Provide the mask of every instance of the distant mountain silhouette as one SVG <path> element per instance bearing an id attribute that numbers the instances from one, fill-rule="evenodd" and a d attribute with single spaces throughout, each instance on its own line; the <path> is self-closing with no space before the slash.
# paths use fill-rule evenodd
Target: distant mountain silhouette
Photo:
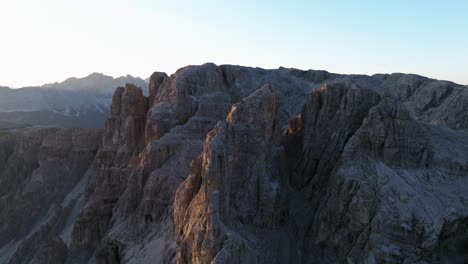
<path id="1" fill-rule="evenodd" d="M 13 89 L 6 87 L 0 87 L 0 121 L 16 123 L 46 126 L 81 127 L 103 127 L 105 121 L 109 113 L 112 96 L 116 88 L 120 86 L 125 86 L 126 83 L 131 83 L 141 88 L 147 93 L 147 82 L 140 78 L 129 75 L 116 78 L 99 73 L 93 73 L 83 78 L 69 78 L 62 82 L 58 82 L 36 87 L 26 87 L 18 89 Z"/>

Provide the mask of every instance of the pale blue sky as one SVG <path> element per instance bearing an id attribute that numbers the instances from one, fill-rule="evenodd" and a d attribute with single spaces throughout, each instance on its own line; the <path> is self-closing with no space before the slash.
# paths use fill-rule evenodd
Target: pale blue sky
<path id="1" fill-rule="evenodd" d="M 171 73 L 184 65 L 211 62 L 219 64 L 235 64 L 273 68 L 281 66 L 308 69 L 321 69 L 341 73 L 361 73 L 366 74 L 400 72 L 413 73 L 468 84 L 468 1 L 424 1 L 420 0 L 364 1 L 216 1 L 84 0 L 79 1 L 71 0 L 0 0 L 0 84 L 17 87 L 59 81 L 71 76 L 81 77 L 95 71 L 115 76 L 129 74 L 146 77 L 156 70 Z"/>

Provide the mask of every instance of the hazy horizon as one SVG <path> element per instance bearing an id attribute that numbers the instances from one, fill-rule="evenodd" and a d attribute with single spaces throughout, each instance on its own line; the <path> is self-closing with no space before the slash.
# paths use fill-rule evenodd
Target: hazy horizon
<path id="1" fill-rule="evenodd" d="M 59 82 L 71 77 L 83 77 L 97 71 L 115 77 L 130 75 L 146 79 L 154 71 L 162 71 L 171 74 L 181 67 L 206 63 L 229 64 L 275 69 L 281 66 L 302 69 L 324 70 L 342 74 L 411 73 L 468 85 L 468 17 L 468 2 L 458 1 L 441 2 L 433 1 L 393 1 L 389 3 L 362 1 L 358 4 L 341 1 L 296 1 L 285 3 L 270 1 L 219 3 L 215 1 L 124 1 L 69 1 L 47 0 L 38 2 L 30 0 L 0 2 L 0 22 L 2 41 L 0 45 L 1 66 L 0 85 L 17 88 Z"/>
<path id="2" fill-rule="evenodd" d="M 81 76 L 71 76 L 64 79 L 51 82 L 35 84 L 18 87 L 8 86 L 10 85 L 4 85 L 0 83 L 0 87 L 7 87 L 11 89 L 18 89 L 32 87 L 39 87 L 56 83 L 61 83 L 71 78 L 83 79 L 93 74 L 101 74 L 105 76 L 111 77 L 115 79 L 122 77 L 131 76 L 129 77 L 139 78 L 146 81 L 151 76 L 139 76 L 131 74 L 127 74 L 118 76 L 114 76 L 101 72 L 92 72 Z M 350 73 L 347 74 L 351 75 L 355 74 L 358 75 L 366 75 L 371 76 L 377 74 L 392 74 L 396 73 L 409 74 L 414 74 L 416 73 L 391 72 L 393 73 L 379 72 L 374 73 L 370 74 Z M 254 68 L 257 66 L 249 65 L 239 65 L 237 66 L 254 67 Z M 298 69 L 301 70 L 324 70 L 322 69 Z M 169 76 L 175 73 L 175 72 L 166 72 Z M 430 78 L 437 79 L 430 76 L 421 75 L 421 76 Z M 455 82 L 451 80 L 441 79 L 440 80 L 444 81 L 448 81 Z M 332 73 L 343 74 L 347 73 L 342 73 L 327 71 Z M 189 65 L 178 67 L 177 70 L 186 66 L 191 66 Z M 457 83 L 463 85 L 468 86 L 468 84 L 462 83 Z M 268 70 L 272 70 L 275 68 L 265 68 Z M 225 64 L 218 64 L 221 65 L 227 65 Z M 205 63 L 211 63 L 210 61 Z M 285 66 L 279 66 L 280 68 Z M 289 68 L 295 68 L 294 66 Z"/>

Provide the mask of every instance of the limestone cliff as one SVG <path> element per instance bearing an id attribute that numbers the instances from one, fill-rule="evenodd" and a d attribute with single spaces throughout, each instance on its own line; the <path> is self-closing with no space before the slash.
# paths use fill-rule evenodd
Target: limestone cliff
<path id="1" fill-rule="evenodd" d="M 31 210 L 32 219 L 13 224 L 10 219 L 25 213 L 26 204 L 35 201 L 34 195 L 18 199 L 16 209 L 2 209 L 12 207 L 11 190 L 39 190 L 45 186 L 26 180 L 46 165 L 37 161 L 53 154 L 61 158 L 67 151 L 50 147 L 42 141 L 56 130 L 42 130 L 19 145 L 12 136 L 0 137 L 0 152 L 2 220 L 0 242 L 0 257 L 15 263 L 27 263 L 32 257 L 23 258 L 24 250 L 31 250 L 38 261 L 62 263 L 463 263 L 467 261 L 468 216 L 468 90 L 464 86 L 414 75 L 400 74 L 366 76 L 333 74 L 323 71 L 305 71 L 283 68 L 272 70 L 225 65 L 204 64 L 182 68 L 172 75 L 156 72 L 151 76 L 148 98 L 139 87 L 128 85 L 116 90 L 103 138 L 88 174 L 79 169 L 71 182 L 64 182 L 62 190 L 53 189 L 47 196 L 59 201 L 80 180 L 88 183 L 77 208 L 72 210 L 74 217 L 62 217 L 64 213 L 46 214 L 57 221 L 48 228 L 67 234 L 59 236 L 44 236 L 16 248 L 15 239 L 27 235 L 44 212 Z M 82 151 L 94 155 L 89 141 Z M 59 164 L 68 164 L 72 159 L 59 159 Z M 17 231 L 9 231 L 11 225 L 17 225 Z M 47 174 L 55 181 L 61 177 Z M 4 252 L 17 252 L 8 257 Z"/>
<path id="2" fill-rule="evenodd" d="M 67 256 L 66 245 L 70 243 L 73 220 L 77 215 L 85 199 L 84 194 L 87 182 L 93 170 L 91 165 L 100 143 L 102 134 L 100 130 L 80 129 L 29 128 L 8 136 L 0 138 L 2 157 L 0 161 L 0 232 L 0 263 L 59 263 L 64 261 Z"/>

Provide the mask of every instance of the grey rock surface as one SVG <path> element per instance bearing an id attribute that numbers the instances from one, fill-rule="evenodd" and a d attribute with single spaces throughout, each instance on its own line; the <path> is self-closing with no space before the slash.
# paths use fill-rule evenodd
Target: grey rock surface
<path id="1" fill-rule="evenodd" d="M 324 82 L 324 86 L 311 92 L 298 116 L 292 119 L 288 130 L 277 130 L 261 124 L 284 126 L 284 121 L 276 114 L 291 105 L 280 104 L 278 111 L 275 96 L 263 95 L 265 88 L 260 89 L 233 107 L 230 114 L 207 135 L 202 155 L 193 163 L 190 176 L 178 189 L 175 201 L 175 222 L 179 248 L 178 263 L 430 263 L 465 263 L 467 259 L 465 222 L 467 218 L 468 135 L 466 130 L 467 90 L 462 86 L 411 75 L 394 74 L 382 76 L 340 76 Z M 445 243 L 447 228 L 460 235 Z"/>
<path id="2" fill-rule="evenodd" d="M 84 197 L 85 184 L 92 173 L 91 165 L 101 140 L 102 134 L 100 130 L 83 129 L 26 128 L 5 137 L 0 138 L 1 153 L 0 168 L 0 263 L 59 263 L 66 259 L 67 250 L 65 245 L 68 241 L 67 231 L 73 224 L 74 211 L 80 210 L 80 202 Z"/>
<path id="3" fill-rule="evenodd" d="M 70 204 L 65 213 L 47 206 L 48 230 L 55 230 L 56 236 L 47 236 L 40 232 L 19 246 L 17 233 L 0 237 L 0 260 L 6 256 L 14 263 L 37 263 L 54 261 L 58 263 L 463 263 L 467 262 L 468 217 L 468 91 L 465 86 L 409 74 L 341 75 L 320 71 L 279 68 L 275 70 L 226 65 L 205 64 L 183 68 L 170 76 L 157 72 L 150 77 L 148 97 L 138 86 L 127 85 L 115 91 L 102 142 L 88 173 L 82 172 L 60 192 L 76 199 L 64 198 L 63 203 Z M 30 135 L 20 148 L 11 133 L 0 137 L 0 168 L 11 173 L 2 175 L 2 192 L 40 189 L 36 182 L 20 185 L 37 166 L 36 150 L 29 155 L 16 154 L 22 148 L 37 150 L 49 133 L 44 132 L 43 136 Z M 63 156 L 67 144 L 61 143 L 61 147 L 50 148 L 38 157 Z M 29 232 L 37 219 L 19 224 L 23 236 Z M 8 165 L 16 158 L 16 166 Z"/>

